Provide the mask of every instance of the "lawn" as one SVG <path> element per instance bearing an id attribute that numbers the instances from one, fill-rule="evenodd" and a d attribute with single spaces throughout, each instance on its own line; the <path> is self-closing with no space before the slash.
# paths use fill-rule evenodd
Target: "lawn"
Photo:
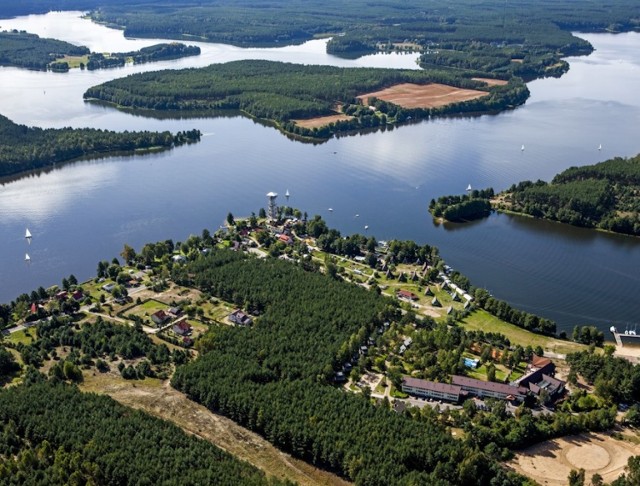
<path id="1" fill-rule="evenodd" d="M 166 311 L 169 307 L 169 305 L 160 301 L 154 299 L 150 299 L 127 310 L 126 313 L 127 316 L 132 315 L 138 316 L 145 320 L 149 320 L 151 315 L 160 310 Z"/>
<path id="2" fill-rule="evenodd" d="M 533 333 L 503 321 L 483 310 L 475 310 L 475 311 L 460 322 L 463 327 L 468 330 L 481 330 L 485 332 L 493 332 L 502 334 L 508 337 L 512 344 L 518 344 L 524 347 L 531 345 L 532 347 L 541 346 L 544 350 L 562 354 L 580 351 L 588 348 L 585 345 Z"/>
<path id="3" fill-rule="evenodd" d="M 10 334 L 10 335 L 5 337 L 5 341 L 17 344 L 22 343 L 26 345 L 30 344 L 33 340 L 33 337 L 35 333 L 35 328 L 29 328 L 22 330 Z"/>

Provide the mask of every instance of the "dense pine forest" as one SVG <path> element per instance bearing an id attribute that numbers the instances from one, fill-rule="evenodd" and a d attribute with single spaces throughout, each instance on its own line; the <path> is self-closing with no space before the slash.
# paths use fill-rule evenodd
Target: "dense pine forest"
<path id="1" fill-rule="evenodd" d="M 470 194 L 442 196 L 436 200 L 432 199 L 429 205 L 429 212 L 436 218 L 442 218 L 446 221 L 455 222 L 460 222 L 469 221 L 482 218 L 488 216 L 491 212 L 491 206 L 489 199 L 494 196 L 494 192 L 492 188 L 485 190 L 475 190 L 468 192 Z"/>
<path id="2" fill-rule="evenodd" d="M 327 47 L 329 52 L 338 55 L 355 57 L 378 50 L 392 50 L 417 49 L 423 53 L 421 65 L 489 71 L 504 77 L 518 76 L 528 78 L 561 74 L 569 67 L 561 60 L 562 56 L 588 53 L 593 49 L 588 43 L 572 35 L 570 31 L 629 31 L 639 28 L 640 6 L 633 0 L 615 0 L 606 4 L 593 0 L 578 2 L 567 0 L 521 0 L 506 3 L 501 0 L 457 0 L 425 5 L 394 1 L 374 4 L 361 0 L 346 3 L 334 0 L 320 2 L 278 0 L 267 2 L 258 0 L 186 2 L 171 0 L 150 1 L 112 0 L 31 0 L 17 3 L 8 2 L 0 7 L 0 15 L 7 16 L 31 13 L 43 13 L 51 9 L 88 10 L 94 20 L 122 29 L 128 37 L 159 37 L 189 40 L 193 39 L 247 46 L 277 46 L 300 43 L 318 36 L 334 35 Z"/>
<path id="3" fill-rule="evenodd" d="M 41 38 L 36 35 L 23 32 L 0 32 L 0 65 L 24 67 L 30 69 L 46 71 L 51 63 L 57 59 L 66 56 L 81 56 L 89 54 L 89 49 L 82 46 L 78 46 L 62 41 L 51 39 Z"/>
<path id="4" fill-rule="evenodd" d="M 594 165 L 570 168 L 555 176 L 551 183 L 526 181 L 513 185 L 500 200 L 497 206 L 533 216 L 584 227 L 597 228 L 630 235 L 640 235 L 640 155 L 630 158 L 615 158 Z"/>
<path id="5" fill-rule="evenodd" d="M 487 88 L 484 83 L 444 71 L 420 71 L 362 68 L 340 68 L 328 66 L 308 66 L 268 61 L 247 60 L 231 62 L 197 69 L 169 70 L 131 75 L 90 88 L 84 95 L 87 100 L 96 99 L 129 108 L 163 110 L 240 110 L 254 117 L 276 121 L 285 132 L 306 136 L 325 138 L 337 132 L 381 125 L 410 118 L 424 118 L 432 115 L 500 110 L 523 103 L 529 94 L 525 84 L 515 77 L 508 85 Z M 377 114 L 357 101 L 356 96 L 404 82 L 423 84 L 438 82 L 462 88 L 473 88 L 486 91 L 488 95 L 471 101 L 456 103 L 434 109 L 403 109 L 389 103 L 373 103 L 377 108 Z M 334 114 L 340 104 L 343 112 L 353 116 L 352 120 L 337 122 L 321 129 L 307 129 L 295 124 L 294 120 Z"/>
<path id="6" fill-rule="evenodd" d="M 14 387 L 0 391 L 0 483 L 8 485 L 41 484 L 74 484 L 201 485 L 205 484 L 228 485 L 278 485 L 278 480 L 268 480 L 261 471 L 237 460 L 209 443 L 186 434 L 174 425 L 120 405 L 108 397 L 82 393 L 70 385 L 46 383 L 41 375 L 36 374 L 31 377 L 39 383 Z"/>
<path id="7" fill-rule="evenodd" d="M 387 408 L 372 406 L 366 398 L 346 393 L 329 384 L 335 369 L 346 360 L 352 358 L 370 333 L 396 312 L 391 302 L 375 293 L 319 274 L 306 272 L 299 267 L 283 261 L 249 259 L 228 251 L 218 251 L 173 271 L 176 281 L 191 284 L 226 299 L 260 316 L 252 328 L 218 328 L 201 339 L 199 360 L 177 369 L 171 384 L 203 404 L 262 434 L 275 445 L 312 463 L 339 473 L 359 484 L 469 484 L 488 485 L 492 479 L 503 485 L 522 484 L 522 478 L 508 474 L 483 452 L 465 447 L 434 421 L 419 423 L 398 415 Z"/>
<path id="8" fill-rule="evenodd" d="M 54 129 L 44 129 L 16 124 L 0 114 L 0 138 L 3 142 L 0 148 L 0 177 L 7 176 L 21 172 L 49 167 L 57 163 L 68 161 L 81 157 L 114 154 L 120 152 L 140 151 L 159 148 L 166 149 L 186 143 L 198 141 L 201 133 L 197 130 L 181 132 L 174 135 L 169 132 L 128 132 L 120 133 L 98 129 L 74 129 L 70 128 Z"/>

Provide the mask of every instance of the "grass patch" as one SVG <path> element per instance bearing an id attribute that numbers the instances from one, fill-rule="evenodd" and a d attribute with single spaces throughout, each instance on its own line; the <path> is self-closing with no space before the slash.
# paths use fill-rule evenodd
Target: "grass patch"
<path id="1" fill-rule="evenodd" d="M 581 351 L 587 349 L 587 346 L 580 344 L 551 337 L 533 333 L 503 321 L 483 310 L 478 309 L 465 318 L 460 323 L 466 330 L 480 330 L 486 332 L 500 333 L 508 337 L 512 344 L 518 344 L 524 347 L 530 345 L 534 348 L 539 345 L 545 350 L 557 353 L 564 354 Z"/>
<path id="2" fill-rule="evenodd" d="M 27 329 L 21 330 L 10 334 L 9 336 L 5 337 L 5 341 L 13 343 L 17 345 L 17 344 L 21 343 L 27 345 L 32 343 L 34 339 L 35 332 L 35 328 L 29 328 Z"/>

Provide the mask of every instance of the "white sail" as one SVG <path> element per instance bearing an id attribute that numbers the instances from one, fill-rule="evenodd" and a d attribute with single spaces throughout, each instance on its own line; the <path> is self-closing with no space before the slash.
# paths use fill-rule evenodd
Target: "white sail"
<path id="1" fill-rule="evenodd" d="M 600 144 L 598 148 L 598 150 L 602 150 L 602 144 Z"/>
<path id="2" fill-rule="evenodd" d="M 473 190 L 472 189 L 471 185 L 469 184 L 466 190 L 469 191 Z"/>
<path id="3" fill-rule="evenodd" d="M 521 151 L 524 151 L 525 150 L 525 146 L 524 143 L 521 147 Z"/>
<path id="4" fill-rule="evenodd" d="M 27 227 L 25 234 L 25 238 L 32 238 L 32 235 L 28 228 Z"/>
<path id="5" fill-rule="evenodd" d="M 31 259 L 30 257 L 26 252 L 25 257 L 25 261 L 29 262 Z"/>
<path id="6" fill-rule="evenodd" d="M 364 228 L 366 230 L 368 230 L 369 226 L 367 225 L 365 225 Z"/>
<path id="7" fill-rule="evenodd" d="M 290 197 L 290 194 L 288 189 L 287 189 L 285 195 L 285 197 L 288 197 L 286 198 Z"/>

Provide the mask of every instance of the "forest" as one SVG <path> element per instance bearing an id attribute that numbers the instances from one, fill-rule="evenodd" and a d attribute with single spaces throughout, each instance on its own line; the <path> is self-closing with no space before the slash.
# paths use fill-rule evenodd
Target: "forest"
<path id="1" fill-rule="evenodd" d="M 514 79 L 507 85 L 487 88 L 485 84 L 460 75 L 437 70 L 425 71 L 360 68 L 342 68 L 327 66 L 309 66 L 268 61 L 246 60 L 213 65 L 197 69 L 169 70 L 137 74 L 110 81 L 88 89 L 84 95 L 85 99 L 95 99 L 132 109 L 177 110 L 240 110 L 253 117 L 275 121 L 284 132 L 310 137 L 327 138 L 336 132 L 406 120 L 410 116 L 417 118 L 453 113 L 496 111 L 523 103 L 530 94 L 521 80 Z M 374 104 L 379 109 L 375 112 L 363 106 L 355 96 L 404 82 L 423 84 L 436 82 L 462 88 L 471 88 L 487 91 L 487 96 L 434 109 L 403 109 L 390 103 Z M 342 112 L 352 115 L 353 119 L 332 124 L 323 130 L 302 128 L 293 121 L 336 113 L 337 105 L 342 105 Z"/>
<path id="2" fill-rule="evenodd" d="M 89 156 L 105 156 L 124 152 L 141 151 L 160 148 L 167 149 L 187 143 L 199 141 L 201 133 L 197 130 L 179 132 L 174 135 L 169 132 L 116 132 L 99 129 L 75 129 L 71 128 L 45 129 L 16 124 L 0 114 L 0 140 L 4 141 L 0 147 L 0 177 L 53 166 L 58 163 Z"/>
<path id="3" fill-rule="evenodd" d="M 282 483 L 272 478 L 267 479 L 263 472 L 243 462 L 205 441 L 186 434 L 177 426 L 123 406 L 108 397 L 81 392 L 73 386 L 48 382 L 38 371 L 29 375 L 30 384 L 0 390 L 0 483 L 7 485 L 46 484 L 99 484 L 174 485 L 181 484 L 200 485 L 205 484 L 228 485 L 277 485 Z"/>
<path id="4" fill-rule="evenodd" d="M 82 46 L 77 46 L 63 41 L 51 39 L 41 38 L 37 35 L 24 32 L 10 31 L 4 31 L 0 33 L 0 65 L 22 67 L 30 69 L 46 71 L 51 63 L 57 59 L 66 56 L 81 56 L 89 54 L 89 49 Z"/>
<path id="5" fill-rule="evenodd" d="M 590 228 L 597 228 L 636 236 L 640 235 L 640 155 L 629 158 L 617 157 L 594 165 L 579 167 L 572 167 L 555 176 L 550 183 L 542 181 L 525 181 L 512 185 L 498 202 L 496 207 L 537 217 Z"/>
<path id="6" fill-rule="evenodd" d="M 88 70 L 123 66 L 124 64 L 130 60 L 135 64 L 139 64 L 164 60 L 176 59 L 191 56 L 199 55 L 201 51 L 199 47 L 195 46 L 189 46 L 179 43 L 163 43 L 141 48 L 141 50 L 122 53 L 112 53 L 106 56 L 100 53 L 90 53 L 86 66 Z"/>
<path id="7" fill-rule="evenodd" d="M 522 484 L 522 479 L 503 470 L 494 459 L 479 450 L 468 448 L 453 438 L 444 427 L 433 421 L 418 423 L 382 407 L 375 407 L 362 397 L 346 393 L 331 386 L 331 378 L 340 365 L 353 357 L 368 335 L 387 318 L 397 313 L 391 301 L 360 288 L 279 260 L 257 260 L 222 249 L 173 270 L 176 282 L 194 284 L 203 290 L 226 299 L 259 316 L 253 327 L 218 328 L 202 338 L 199 359 L 176 370 L 171 384 L 206 406 L 263 435 L 276 446 L 314 464 L 336 472 L 360 484 L 372 485 L 418 483 L 489 485 L 493 479 L 499 484 Z"/>
<path id="8" fill-rule="evenodd" d="M 436 218 L 442 218 L 446 221 L 455 222 L 464 222 L 482 218 L 488 216 L 491 212 L 490 198 L 494 197 L 494 192 L 492 188 L 484 190 L 473 190 L 468 192 L 470 194 L 442 196 L 436 200 L 432 199 L 429 205 L 429 212 Z"/>

